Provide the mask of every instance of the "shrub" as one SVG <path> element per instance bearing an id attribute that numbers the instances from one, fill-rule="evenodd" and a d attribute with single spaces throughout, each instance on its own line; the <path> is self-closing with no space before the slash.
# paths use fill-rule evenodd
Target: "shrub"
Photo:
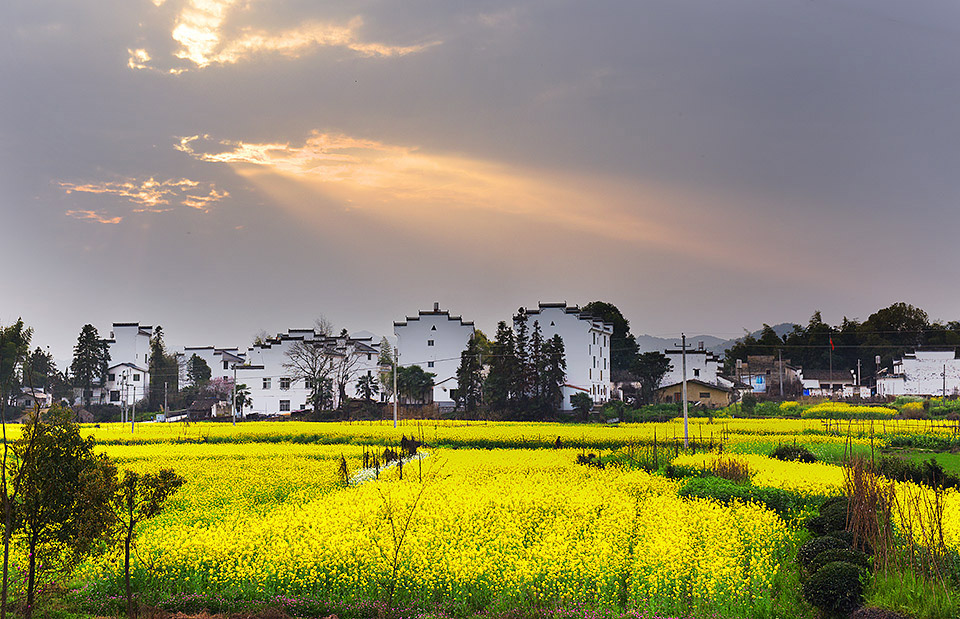
<path id="1" fill-rule="evenodd" d="M 748 483 L 750 479 L 749 463 L 734 457 L 718 457 L 712 463 L 710 467 L 711 471 L 715 476 L 740 483 Z"/>
<path id="2" fill-rule="evenodd" d="M 781 444 L 771 453 L 771 457 L 777 459 L 785 461 L 796 461 L 806 463 L 813 463 L 817 461 L 817 457 L 804 446 L 800 445 Z"/>
<path id="3" fill-rule="evenodd" d="M 873 607 L 862 607 L 851 614 L 849 619 L 909 619 L 906 615 L 891 610 Z"/>
<path id="4" fill-rule="evenodd" d="M 834 548 L 824 551 L 817 555 L 811 562 L 809 566 L 809 572 L 814 573 L 827 564 L 837 561 L 842 561 L 856 565 L 864 570 L 870 570 L 870 564 L 869 556 L 862 551 L 846 548 Z"/>
<path id="5" fill-rule="evenodd" d="M 756 396 L 750 393 L 745 393 L 741 399 L 741 409 L 744 414 L 749 415 L 753 414 L 758 400 Z"/>
<path id="6" fill-rule="evenodd" d="M 923 402 L 906 402 L 901 408 L 901 416 L 906 419 L 925 419 L 929 418 Z"/>
<path id="7" fill-rule="evenodd" d="M 800 546 L 798 550 L 796 560 L 803 568 L 808 570 L 817 556 L 828 550 L 849 548 L 844 541 L 834 537 L 828 536 L 821 536 L 809 540 Z"/>
<path id="8" fill-rule="evenodd" d="M 836 561 L 825 565 L 811 576 L 803 585 L 802 592 L 804 599 L 812 605 L 827 613 L 834 614 L 844 614 L 849 613 L 861 606 L 863 601 L 861 577 L 864 573 L 861 568 L 853 564 L 841 561 Z"/>
<path id="9" fill-rule="evenodd" d="M 813 533 L 817 535 L 827 535 L 833 532 L 845 530 L 847 524 L 848 500 L 844 497 L 833 497 L 822 504 L 819 511 L 819 515 L 809 520 L 807 524 L 808 529 Z"/>
<path id="10" fill-rule="evenodd" d="M 877 466 L 877 473 L 895 481 L 909 481 L 931 487 L 960 488 L 960 477 L 946 472 L 936 460 L 932 459 L 918 464 L 895 456 L 881 458 Z"/>
<path id="11" fill-rule="evenodd" d="M 896 409 L 878 406 L 856 406 L 841 402 L 834 402 L 828 401 L 809 407 L 801 413 L 801 418 L 826 419 L 891 419 L 899 413 Z"/>
<path id="12" fill-rule="evenodd" d="M 802 496 L 782 489 L 739 484 L 729 480 L 717 477 L 693 477 L 685 481 L 678 494 L 683 497 L 696 497 L 713 499 L 728 505 L 734 499 L 757 502 L 785 517 L 791 511 L 799 508 L 805 503 Z"/>

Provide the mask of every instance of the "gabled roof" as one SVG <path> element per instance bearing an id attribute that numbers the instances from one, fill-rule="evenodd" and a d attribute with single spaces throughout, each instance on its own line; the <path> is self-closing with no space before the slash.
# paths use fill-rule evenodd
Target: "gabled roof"
<path id="1" fill-rule="evenodd" d="M 710 383 L 696 379 L 687 379 L 688 388 L 692 384 L 713 389 L 724 392 L 732 392 L 733 389 L 721 385 Z M 675 383 L 662 386 L 657 389 L 658 391 L 682 386 L 682 381 Z"/>
<path id="2" fill-rule="evenodd" d="M 474 326 L 474 321 L 464 321 L 461 316 L 451 316 L 448 310 L 440 310 L 435 306 L 435 310 L 419 310 L 417 317 L 406 316 L 404 321 L 394 321 L 394 327 L 407 326 L 408 322 L 418 321 L 425 316 L 445 316 L 449 321 L 458 322 L 463 326 Z"/>
<path id="3" fill-rule="evenodd" d="M 538 302 L 538 309 L 531 309 L 521 308 L 525 316 L 539 315 L 544 309 L 557 309 L 562 310 L 565 314 L 572 315 L 580 319 L 591 323 L 595 326 L 599 325 L 599 327 L 602 331 L 612 333 L 613 329 L 613 324 L 605 321 L 581 310 L 578 306 L 568 306 L 566 302 Z"/>

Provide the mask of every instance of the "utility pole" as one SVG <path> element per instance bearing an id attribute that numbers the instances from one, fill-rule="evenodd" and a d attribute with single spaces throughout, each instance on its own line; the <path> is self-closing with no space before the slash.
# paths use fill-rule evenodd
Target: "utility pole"
<path id="1" fill-rule="evenodd" d="M 394 346 L 393 390 L 394 394 L 394 428 L 396 428 L 398 423 L 398 401 L 397 378 L 397 373 L 399 362 L 399 357 L 398 348 Z"/>
<path id="2" fill-rule="evenodd" d="M 780 399 L 782 400 L 784 396 L 783 383 L 784 376 L 783 371 L 782 353 L 782 349 L 778 349 L 779 371 L 779 389 Z"/>
<path id="3" fill-rule="evenodd" d="M 163 412 L 165 416 L 167 409 L 168 406 L 167 403 L 167 396 L 168 382 L 164 380 L 164 401 Z"/>
<path id="4" fill-rule="evenodd" d="M 946 398 L 946 366 L 944 363 L 943 368 L 942 378 L 943 380 L 942 393 L 942 397 L 945 402 Z"/>
<path id="5" fill-rule="evenodd" d="M 684 429 L 684 445 L 685 449 L 689 449 L 688 420 L 688 401 L 687 390 L 686 355 L 686 344 L 685 333 L 681 334 L 682 341 L 681 345 L 682 373 L 682 393 L 683 407 Z"/>
<path id="6" fill-rule="evenodd" d="M 136 408 L 136 387 L 134 384 L 133 388 L 134 396 L 132 410 L 132 414 L 130 415 L 131 427 L 131 433 L 134 433 L 134 428 Z"/>
<path id="7" fill-rule="evenodd" d="M 232 425 L 235 426 L 236 424 L 236 400 L 237 390 L 236 367 L 236 362 L 232 363 L 233 375 L 233 386 L 231 404 L 232 421 Z"/>

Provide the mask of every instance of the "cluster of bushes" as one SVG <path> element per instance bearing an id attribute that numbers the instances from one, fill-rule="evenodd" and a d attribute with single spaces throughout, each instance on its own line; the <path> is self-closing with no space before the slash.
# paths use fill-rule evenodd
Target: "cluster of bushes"
<path id="1" fill-rule="evenodd" d="M 847 497 L 833 497 L 822 503 L 818 516 L 809 520 L 807 526 L 815 536 L 799 548 L 796 559 L 801 568 L 802 581 L 802 595 L 806 601 L 817 608 L 826 616 L 846 616 L 863 605 L 863 584 L 870 572 L 871 560 L 868 554 L 852 547 L 852 535 L 846 530 L 847 512 L 849 505 Z"/>
<path id="2" fill-rule="evenodd" d="M 935 458 L 919 463 L 893 456 L 888 456 L 880 459 L 877 465 L 877 473 L 889 479 L 900 481 L 907 481 L 928 486 L 932 488 L 955 488 L 960 489 L 960 477 L 945 471 Z"/>
<path id="3" fill-rule="evenodd" d="M 818 458 L 803 445 L 789 444 L 779 444 L 770 455 L 770 457 L 784 461 L 796 461 L 804 463 L 812 463 L 817 462 Z"/>
<path id="4" fill-rule="evenodd" d="M 900 412 L 893 408 L 878 406 L 867 406 L 853 405 L 843 402 L 826 401 L 809 407 L 801 412 L 801 418 L 820 419 L 874 419 L 878 420 L 891 419 Z"/>
<path id="5" fill-rule="evenodd" d="M 728 505 L 732 500 L 749 501 L 761 504 L 785 518 L 791 513 L 795 513 L 809 506 L 809 500 L 797 493 L 777 488 L 756 486 L 749 482 L 743 483 L 729 480 L 722 477 L 711 476 L 690 477 L 685 480 L 679 492 L 679 496 L 705 498 L 713 499 Z"/>

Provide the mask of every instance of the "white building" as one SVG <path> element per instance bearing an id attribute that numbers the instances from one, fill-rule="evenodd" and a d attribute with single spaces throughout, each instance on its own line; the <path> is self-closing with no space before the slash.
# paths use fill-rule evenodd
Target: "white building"
<path id="1" fill-rule="evenodd" d="M 245 356 L 236 348 L 218 348 L 211 346 L 204 347 L 185 347 L 178 355 L 178 361 L 184 370 L 180 380 L 181 388 L 192 384 L 186 371 L 191 358 L 195 355 L 206 363 L 211 368 L 211 378 L 233 379 L 233 365 L 243 365 Z"/>
<path id="2" fill-rule="evenodd" d="M 153 327 L 132 323 L 113 323 L 109 337 L 103 340 L 107 344 L 110 358 L 107 371 L 106 382 L 99 386 L 95 386 L 90 394 L 76 393 L 77 404 L 89 398 L 93 403 L 108 403 L 118 405 L 131 405 L 147 397 L 150 383 L 149 365 L 150 341 L 153 334 Z"/>
<path id="3" fill-rule="evenodd" d="M 696 380 L 713 385 L 720 385 L 719 372 L 722 366 L 722 361 L 717 355 L 704 349 L 703 342 L 699 342 L 697 349 L 687 349 L 686 354 L 686 380 Z M 683 381 L 683 353 L 681 349 L 667 349 L 664 353 L 670 362 L 670 367 L 660 382 L 662 386 L 677 384 Z M 725 381 L 723 386 L 729 387 L 729 381 Z"/>
<path id="4" fill-rule="evenodd" d="M 612 386 L 610 372 L 610 342 L 613 332 L 613 325 L 582 312 L 577 306 L 569 307 L 564 303 L 539 303 L 537 309 L 522 309 L 514 321 L 525 319 L 529 333 L 533 331 L 534 323 L 538 321 L 544 340 L 559 334 L 563 341 L 567 366 L 567 378 L 563 390 L 563 410 L 573 410 L 570 401 L 573 395 L 579 392 L 588 393 L 597 404 L 609 401 Z"/>
<path id="5" fill-rule="evenodd" d="M 283 415 L 310 407 L 309 400 L 312 388 L 308 381 L 296 376 L 296 371 L 286 366 L 290 363 L 289 352 L 296 346 L 306 342 L 324 351 L 326 362 L 330 363 L 334 406 L 340 402 L 335 376 L 338 370 L 342 371 L 346 379 L 346 396 L 352 398 L 358 398 L 357 382 L 362 375 L 378 376 L 379 341 L 373 343 L 373 337 L 352 338 L 348 336 L 327 336 L 317 333 L 312 329 L 292 329 L 285 333 L 249 348 L 244 356 L 244 363 L 236 366 L 236 382 L 247 386 L 253 404 L 244 409 L 244 414 Z"/>
<path id="6" fill-rule="evenodd" d="M 419 311 L 417 316 L 394 322 L 394 332 L 396 336 L 399 355 L 398 363 L 402 366 L 418 365 L 425 371 L 436 375 L 434 381 L 433 400 L 443 406 L 452 406 L 454 401 L 450 391 L 458 388 L 456 374 L 460 364 L 461 353 L 465 350 L 475 330 L 473 321 L 463 321 L 460 316 L 451 316 L 448 310 L 440 310 L 439 303 L 435 303 L 432 311 Z"/>
<path id="7" fill-rule="evenodd" d="M 913 353 L 904 354 L 902 358 L 894 360 L 891 370 L 882 369 L 877 378 L 877 395 L 882 397 L 904 395 L 927 396 L 960 395 L 960 361 L 957 357 L 957 350 L 952 347 L 946 348 L 938 347 L 917 350 Z"/>

